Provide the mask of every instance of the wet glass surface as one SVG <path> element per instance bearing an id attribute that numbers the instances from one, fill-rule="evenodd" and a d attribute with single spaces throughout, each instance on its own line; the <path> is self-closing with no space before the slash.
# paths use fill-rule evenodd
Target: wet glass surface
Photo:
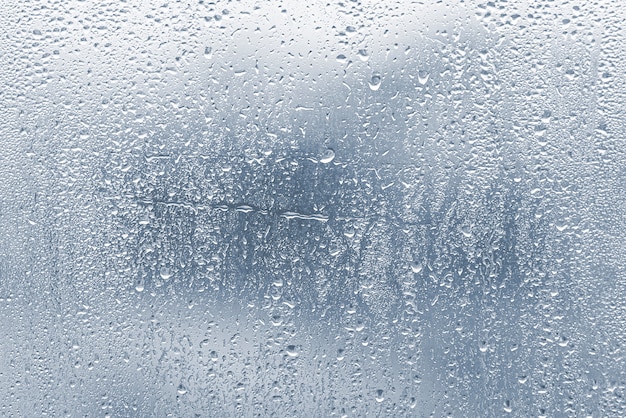
<path id="1" fill-rule="evenodd" d="M 173 1 L 166 3 L 133 0 L 109 2 L 60 1 L 4 2 L 0 5 L 0 372 L 0 414 L 12 416 L 626 416 L 624 351 L 626 342 L 626 146 L 623 142 L 626 46 L 622 28 L 626 10 L 619 2 L 413 2 L 409 1 L 281 2 Z"/>

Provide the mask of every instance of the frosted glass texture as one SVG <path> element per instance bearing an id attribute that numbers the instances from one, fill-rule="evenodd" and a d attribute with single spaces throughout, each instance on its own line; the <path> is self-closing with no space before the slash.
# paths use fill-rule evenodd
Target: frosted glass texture
<path id="1" fill-rule="evenodd" d="M 0 8 L 0 412 L 4 416 L 212 416 L 216 417 L 509 416 L 626 416 L 626 148 L 625 141 L 626 7 L 618 1 L 232 1 L 30 1 L 2 0 Z"/>

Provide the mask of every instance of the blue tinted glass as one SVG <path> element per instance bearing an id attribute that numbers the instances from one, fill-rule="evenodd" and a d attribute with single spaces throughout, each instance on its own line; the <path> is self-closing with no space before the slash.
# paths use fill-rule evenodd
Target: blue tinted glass
<path id="1" fill-rule="evenodd" d="M 626 9 L 617 1 L 283 1 L 6 1 L 0 7 L 0 416 L 357 416 L 626 416 L 626 250 L 625 39 Z"/>

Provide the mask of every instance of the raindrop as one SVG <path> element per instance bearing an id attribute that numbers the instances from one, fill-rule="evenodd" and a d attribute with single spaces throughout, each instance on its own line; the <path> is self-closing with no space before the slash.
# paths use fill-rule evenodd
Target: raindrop
<path id="1" fill-rule="evenodd" d="M 424 70 L 419 70 L 418 73 L 418 81 L 421 85 L 425 85 L 428 81 L 430 76 L 430 73 Z"/>
<path id="2" fill-rule="evenodd" d="M 324 164 L 328 164 L 333 161 L 335 157 L 335 153 L 334 150 L 329 148 L 324 153 L 321 159 L 320 158 L 320 162 Z"/>
<path id="3" fill-rule="evenodd" d="M 286 351 L 289 357 L 297 357 L 298 355 L 297 349 L 295 345 L 288 345 Z"/>
<path id="4" fill-rule="evenodd" d="M 510 413 L 513 411 L 512 405 L 510 400 L 506 400 L 504 404 L 504 410 L 505 412 Z"/>
<path id="5" fill-rule="evenodd" d="M 172 274 L 171 269 L 168 267 L 164 267 L 166 266 L 162 267 L 161 266 L 159 273 L 161 278 L 165 281 L 169 280 L 171 278 Z"/>
<path id="6" fill-rule="evenodd" d="M 380 88 L 381 82 L 381 76 L 377 74 L 373 74 L 371 78 L 369 84 L 369 86 L 372 91 L 376 91 Z"/>
<path id="7" fill-rule="evenodd" d="M 380 403 L 384 401 L 383 391 L 382 389 L 378 389 L 377 391 L 376 389 L 376 396 L 375 398 L 378 403 Z"/>
<path id="8" fill-rule="evenodd" d="M 535 136 L 539 137 L 543 137 L 545 134 L 547 130 L 547 127 L 544 125 L 542 124 L 535 127 L 534 132 Z"/>

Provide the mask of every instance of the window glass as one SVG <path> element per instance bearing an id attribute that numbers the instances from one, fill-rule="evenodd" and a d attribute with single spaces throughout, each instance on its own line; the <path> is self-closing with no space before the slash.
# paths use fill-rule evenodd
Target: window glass
<path id="1" fill-rule="evenodd" d="M 626 416 L 626 279 L 626 160 L 624 140 L 626 84 L 625 8 L 617 1 L 265 1 L 7 1 L 0 2 L 0 401 L 0 414 L 10 416 L 617 416 Z"/>

